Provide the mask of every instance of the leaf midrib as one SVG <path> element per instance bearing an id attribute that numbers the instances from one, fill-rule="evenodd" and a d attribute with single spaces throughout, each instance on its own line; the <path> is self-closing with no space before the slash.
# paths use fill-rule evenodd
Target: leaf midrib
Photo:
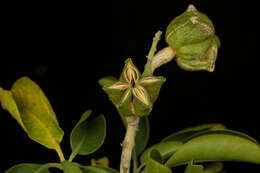
<path id="1" fill-rule="evenodd" d="M 36 115 L 35 117 L 33 112 L 32 114 L 29 113 L 28 115 L 33 118 L 37 121 L 38 121 L 40 125 L 47 133 L 46 133 L 49 137 L 51 139 L 51 143 L 52 142 L 54 147 L 53 148 L 54 149 L 56 149 L 58 145 L 57 143 L 58 143 L 56 139 L 54 138 L 49 130 L 49 129 Z M 35 139 L 34 139 L 30 134 L 28 130 L 28 135 L 33 139 L 39 142 L 41 142 Z M 49 148 L 51 148 L 53 147 L 50 147 L 46 145 L 41 143 L 43 145 Z M 22 116 L 22 113 L 21 114 Z"/>

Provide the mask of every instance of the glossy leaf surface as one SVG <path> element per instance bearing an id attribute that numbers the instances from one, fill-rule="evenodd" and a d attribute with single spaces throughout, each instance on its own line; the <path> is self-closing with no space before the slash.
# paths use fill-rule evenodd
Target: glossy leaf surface
<path id="1" fill-rule="evenodd" d="M 141 163 L 143 163 L 147 161 L 149 152 L 150 152 L 155 149 L 155 150 L 159 151 L 159 152 L 161 156 L 163 161 L 171 156 L 179 147 L 180 146 L 184 143 L 176 141 L 175 141 L 171 142 L 167 142 L 161 143 L 154 145 L 143 152 L 140 159 Z"/>
<path id="2" fill-rule="evenodd" d="M 35 164 L 26 163 L 22 164 L 16 165 L 7 170 L 5 173 L 49 173 L 51 172 L 47 169 L 49 168 L 43 168 L 44 165 L 39 164 Z"/>
<path id="3" fill-rule="evenodd" d="M 106 133 L 106 123 L 105 118 L 102 114 L 93 120 L 89 121 L 85 121 L 89 115 L 90 115 L 91 111 L 86 111 L 83 115 L 73 130 L 71 134 L 70 140 L 72 151 L 73 153 L 77 153 L 83 155 L 91 154 L 92 153 L 96 151 L 103 143 L 105 139 Z"/>
<path id="4" fill-rule="evenodd" d="M 156 150 L 151 150 L 148 155 L 148 160 L 147 158 L 146 166 L 144 172 L 145 173 L 172 173 L 171 169 L 170 169 L 162 164 L 162 159 L 159 152 Z"/>
<path id="5" fill-rule="evenodd" d="M 180 146 L 189 138 L 194 135 L 198 133 L 207 132 L 207 131 L 216 130 L 226 129 L 224 125 L 220 124 L 203 124 L 205 125 L 201 125 L 188 128 L 181 130 L 170 135 L 163 139 L 161 143 L 157 144 L 156 144 L 145 150 L 141 157 L 141 161 L 142 163 L 146 161 L 150 150 L 155 149 L 159 151 L 163 159 L 164 160 L 171 156 L 177 149 Z"/>
<path id="6" fill-rule="evenodd" d="M 255 163 L 260 164 L 260 148 L 258 143 L 250 137 L 246 135 L 239 132 L 235 132 L 230 130 L 219 130 L 215 131 L 211 131 L 194 136 L 191 138 L 176 151 L 165 164 L 166 166 L 171 167 L 188 163 L 189 161 L 195 159 L 193 160 L 197 162 L 212 161 L 234 161 Z"/>
<path id="7" fill-rule="evenodd" d="M 197 134 L 195 133 L 200 133 L 208 131 L 217 130 L 222 130 L 227 128 L 224 125 L 220 124 L 202 124 L 204 125 L 200 125 L 184 129 L 174 133 L 164 138 L 161 142 L 172 141 L 179 141 L 184 142 L 193 135 Z"/>

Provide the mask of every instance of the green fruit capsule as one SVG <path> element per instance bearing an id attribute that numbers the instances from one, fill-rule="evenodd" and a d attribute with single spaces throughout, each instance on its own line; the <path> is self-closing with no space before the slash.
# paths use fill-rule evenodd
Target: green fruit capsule
<path id="1" fill-rule="evenodd" d="M 132 116 L 132 115 L 140 117 L 144 116 L 148 116 L 152 110 L 153 104 L 157 99 L 162 85 L 166 79 L 162 77 L 156 76 L 150 76 L 142 77 L 139 71 L 130 58 L 125 61 L 125 66 L 118 81 L 116 78 L 110 77 L 106 77 L 99 80 L 99 84 L 102 86 L 104 91 L 108 94 L 109 98 L 116 107 L 121 115 L 126 116 Z"/>
<path id="2" fill-rule="evenodd" d="M 215 34 L 215 30 L 213 24 L 209 18 L 204 14 L 198 11 L 193 5 L 189 5 L 189 6 L 185 12 L 171 21 L 167 28 L 166 35 L 166 41 L 169 45 L 176 53 L 176 62 L 181 68 L 186 70 L 193 71 L 205 70 L 210 72 L 214 71 L 215 63 L 217 55 L 218 49 L 220 46 L 220 42 L 218 38 Z"/>

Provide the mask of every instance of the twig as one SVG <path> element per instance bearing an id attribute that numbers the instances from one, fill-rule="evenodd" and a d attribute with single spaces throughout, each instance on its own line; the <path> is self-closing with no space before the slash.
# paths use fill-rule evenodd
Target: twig
<path id="1" fill-rule="evenodd" d="M 145 76 L 147 76 L 152 75 L 153 71 L 152 66 L 152 60 L 156 51 L 157 51 L 157 48 L 156 48 L 162 34 L 161 30 L 160 32 L 159 30 L 155 35 L 153 39 L 152 45 L 148 54 L 147 59 L 147 63 L 146 63 L 144 71 L 142 75 Z"/>
<path id="2" fill-rule="evenodd" d="M 120 173 L 130 173 L 131 161 L 131 157 L 133 149 L 135 145 L 135 141 L 136 131 L 137 133 L 140 118 L 134 115 L 126 117 L 127 128 L 124 140 L 122 144 L 122 150 L 120 168 Z M 155 35 L 153 39 L 153 42 L 148 55 L 147 58 L 147 62 L 143 73 L 142 76 L 148 76 L 153 75 L 154 70 L 164 64 L 172 60 L 175 55 L 175 52 L 171 49 L 169 47 L 165 48 L 160 51 L 155 55 L 155 53 L 157 50 L 157 45 L 160 39 L 162 32 L 158 31 Z"/>
<path id="3" fill-rule="evenodd" d="M 167 63 L 169 62 L 175 57 L 176 53 L 173 49 L 169 46 L 165 48 L 164 48 L 155 54 L 155 53 L 157 50 L 156 46 L 157 46 L 159 40 L 162 33 L 161 31 L 158 31 L 155 35 L 154 39 L 153 37 L 153 42 L 149 53 L 147 57 L 147 62 L 145 66 L 144 73 L 143 71 L 143 76 L 146 76 L 153 75 L 153 74 L 155 70 L 156 69 L 162 65 Z"/>
<path id="4" fill-rule="evenodd" d="M 136 133 L 138 129 L 138 126 L 140 118 L 136 116 L 128 116 L 127 118 L 126 116 L 127 126 L 126 132 L 124 140 L 122 144 L 121 165 L 120 163 L 120 173 L 128 173 L 130 172 L 131 160 L 132 151 L 135 145 L 135 139 Z"/>

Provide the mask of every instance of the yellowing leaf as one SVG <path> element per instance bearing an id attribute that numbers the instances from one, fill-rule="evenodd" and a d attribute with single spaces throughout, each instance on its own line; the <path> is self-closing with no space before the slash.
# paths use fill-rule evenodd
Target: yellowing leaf
<path id="1" fill-rule="evenodd" d="M 18 124 L 27 132 L 26 128 L 25 128 L 21 118 L 21 115 L 20 114 L 17 106 L 11 92 L 7 90 L 2 90 L 4 89 L 0 88 L 0 102 L 3 108 L 4 109 L 8 111 L 12 116 L 13 118 L 17 120 Z"/>
<path id="2" fill-rule="evenodd" d="M 94 166 L 99 166 L 108 167 L 109 165 L 109 161 L 107 157 L 103 157 L 101 158 L 96 160 L 92 158 L 91 159 L 91 165 Z"/>
<path id="3" fill-rule="evenodd" d="M 12 87 L 11 91 L 0 90 L 0 97 L 3 108 L 9 111 L 9 112 L 18 122 L 23 128 L 31 139 L 50 149 L 55 149 L 59 154 L 60 152 L 59 144 L 63 137 L 64 132 L 59 126 L 56 116 L 47 98 L 39 86 L 27 77 L 22 77 L 15 82 Z"/>

